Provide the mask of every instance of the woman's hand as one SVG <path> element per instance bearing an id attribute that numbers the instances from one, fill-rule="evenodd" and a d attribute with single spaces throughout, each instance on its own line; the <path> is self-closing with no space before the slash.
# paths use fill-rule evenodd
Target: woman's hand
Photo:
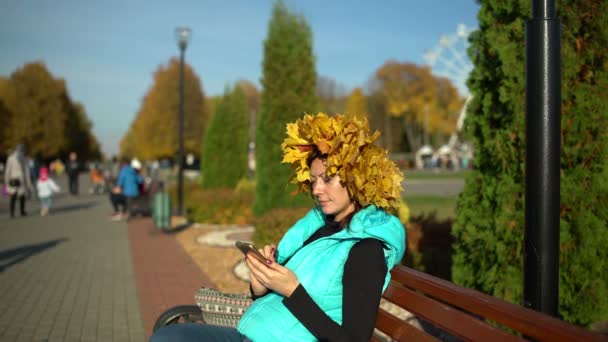
<path id="1" fill-rule="evenodd" d="M 269 264 L 265 264 L 251 256 L 247 255 L 246 260 L 248 266 L 250 270 L 250 275 L 252 287 L 255 294 L 259 295 L 254 285 L 260 289 L 264 288 L 264 294 L 269 289 L 274 291 L 288 298 L 293 293 L 300 283 L 296 275 L 289 269 L 276 263 L 276 260 L 274 256 L 275 246 L 266 246 L 259 251 L 268 259 L 272 262 Z"/>
<path id="2" fill-rule="evenodd" d="M 255 276 L 254 277 L 251 271 L 252 267 L 247 263 L 247 265 L 250 270 L 250 276 L 251 288 L 253 292 L 256 296 L 261 296 L 265 294 L 269 289 L 259 282 Z M 275 256 L 276 247 L 273 243 L 272 245 L 267 245 L 263 248 L 258 250 L 265 258 L 274 262 L 276 261 Z M 248 257 L 248 256 L 245 257 L 247 262 Z"/>

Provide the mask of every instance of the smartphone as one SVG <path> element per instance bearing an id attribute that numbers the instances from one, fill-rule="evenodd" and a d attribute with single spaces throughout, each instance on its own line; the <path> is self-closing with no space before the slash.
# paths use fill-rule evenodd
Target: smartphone
<path id="1" fill-rule="evenodd" d="M 266 265 L 269 260 L 264 257 L 252 243 L 246 242 L 237 241 L 235 244 L 237 248 L 239 248 L 243 254 L 248 255 L 246 254 L 251 253 L 253 257 L 254 257 Z"/>

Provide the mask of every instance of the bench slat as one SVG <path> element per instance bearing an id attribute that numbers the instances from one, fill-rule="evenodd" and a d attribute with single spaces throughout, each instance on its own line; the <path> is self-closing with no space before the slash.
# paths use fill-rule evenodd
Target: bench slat
<path id="1" fill-rule="evenodd" d="M 524 340 L 514 335 L 508 333 L 479 319 L 466 313 L 430 298 L 426 296 L 395 284 L 395 282 L 391 282 L 388 287 L 383 296 L 388 300 L 400 306 L 430 322 L 442 329 L 456 336 L 468 340 L 502 342 L 518 342 Z"/>
<path id="2" fill-rule="evenodd" d="M 541 341 L 605 341 L 605 336 L 593 333 L 582 328 L 565 322 L 558 319 L 512 303 L 501 300 L 475 290 L 464 288 L 449 282 L 403 266 L 397 266 L 391 272 L 393 279 L 406 286 L 423 292 L 428 295 L 475 314 L 512 328 L 522 333 L 526 336 Z M 407 302 L 405 308 L 410 307 Z"/>
<path id="3" fill-rule="evenodd" d="M 419 341 L 438 342 L 439 340 L 428 334 L 418 329 L 412 325 L 404 321 L 382 309 L 379 310 L 375 327 L 398 341 Z"/>

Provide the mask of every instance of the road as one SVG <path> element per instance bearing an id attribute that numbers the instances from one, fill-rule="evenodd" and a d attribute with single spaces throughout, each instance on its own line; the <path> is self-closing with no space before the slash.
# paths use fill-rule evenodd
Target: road
<path id="1" fill-rule="evenodd" d="M 411 180 L 406 178 L 406 179 L 403 183 L 404 190 L 403 197 L 424 195 L 433 196 L 454 196 L 460 193 L 464 186 L 464 179 L 415 179 Z"/>

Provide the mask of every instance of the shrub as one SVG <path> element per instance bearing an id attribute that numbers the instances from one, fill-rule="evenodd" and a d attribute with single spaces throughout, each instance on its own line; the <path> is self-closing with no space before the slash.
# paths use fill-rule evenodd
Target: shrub
<path id="1" fill-rule="evenodd" d="M 256 228 L 252 238 L 256 246 L 263 246 L 269 244 L 277 244 L 281 239 L 287 230 L 306 214 L 311 208 L 277 208 L 279 209 L 274 209 L 261 216 L 254 218 L 254 225 Z"/>
<path id="2" fill-rule="evenodd" d="M 425 272 L 426 268 L 422 262 L 422 254 L 420 250 L 420 241 L 422 237 L 423 232 L 422 231 L 423 229 L 421 225 L 415 222 L 409 222 L 405 225 L 406 233 L 406 251 L 403 259 L 401 262 L 402 264 L 415 269 Z"/>
<path id="3" fill-rule="evenodd" d="M 255 190 L 255 180 L 252 180 L 248 178 L 241 178 L 237 184 L 236 183 L 235 191 L 238 192 L 245 192 L 253 194 Z"/>
<path id="4" fill-rule="evenodd" d="M 434 214 L 412 217 L 410 222 L 405 224 L 407 235 L 407 247 L 406 254 L 402 263 L 407 266 L 447 280 L 451 280 L 451 274 L 452 256 L 453 250 L 452 245 L 454 240 L 451 233 L 452 225 L 452 220 L 438 220 Z"/>
<path id="5" fill-rule="evenodd" d="M 224 189 L 202 190 L 199 188 L 195 188 L 188 193 L 187 210 L 188 219 L 192 222 L 201 222 L 215 224 L 252 224 L 252 214 L 253 194 L 246 192 L 237 192 L 231 189 Z"/>

